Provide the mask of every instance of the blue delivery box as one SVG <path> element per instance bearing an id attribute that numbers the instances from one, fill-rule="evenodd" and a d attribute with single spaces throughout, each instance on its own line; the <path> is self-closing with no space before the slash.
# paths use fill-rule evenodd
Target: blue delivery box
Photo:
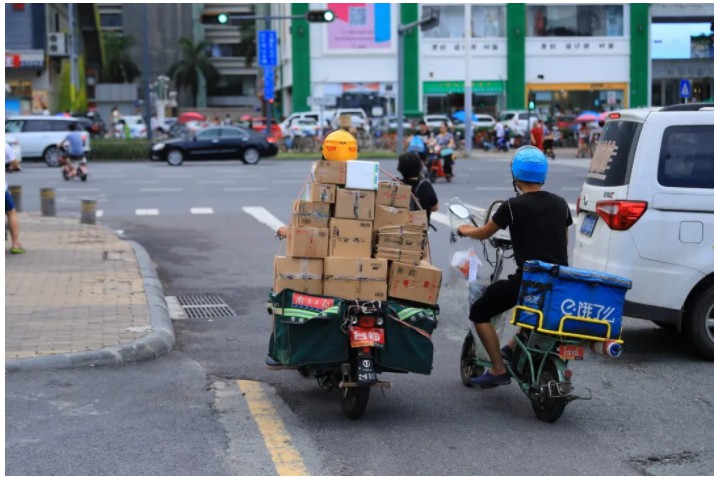
<path id="1" fill-rule="evenodd" d="M 613 340 L 621 342 L 622 322 L 622 315 L 626 291 L 632 287 L 632 283 L 629 279 L 601 272 L 556 265 L 540 261 L 528 261 L 524 264 L 522 281 L 518 302 L 513 314 L 513 323 L 539 332 L 598 341 Z"/>

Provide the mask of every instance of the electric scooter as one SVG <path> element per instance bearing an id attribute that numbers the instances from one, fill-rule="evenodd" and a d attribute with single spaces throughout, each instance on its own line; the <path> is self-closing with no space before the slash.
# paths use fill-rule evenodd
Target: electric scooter
<path id="1" fill-rule="evenodd" d="M 88 170 L 86 162 L 82 161 L 79 161 L 75 164 L 71 162 L 66 146 L 65 147 L 60 148 L 59 164 L 61 165 L 62 176 L 66 181 L 78 177 L 81 181 L 86 182 L 88 175 Z"/>

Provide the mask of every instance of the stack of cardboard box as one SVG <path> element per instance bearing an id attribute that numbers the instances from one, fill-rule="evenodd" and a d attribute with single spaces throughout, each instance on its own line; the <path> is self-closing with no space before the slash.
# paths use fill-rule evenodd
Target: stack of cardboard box
<path id="1" fill-rule="evenodd" d="M 436 303 L 441 282 L 441 272 L 423 260 L 427 225 L 426 212 L 409 210 L 411 187 L 400 183 L 379 182 L 379 163 L 360 161 L 339 162 L 319 161 L 313 165 L 312 179 L 301 200 L 295 201 L 287 241 L 287 257 L 275 257 L 275 293 L 287 288 L 301 292 L 337 297 L 350 300 L 372 300 L 403 299 L 432 305 Z"/>

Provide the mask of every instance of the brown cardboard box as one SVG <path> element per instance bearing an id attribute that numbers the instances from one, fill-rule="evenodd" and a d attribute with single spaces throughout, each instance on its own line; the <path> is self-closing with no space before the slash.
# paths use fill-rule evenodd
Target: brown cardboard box
<path id="1" fill-rule="evenodd" d="M 390 298 L 395 298 L 407 300 L 425 304 L 433 305 L 437 302 L 441 284 L 442 272 L 437 268 L 423 261 L 419 266 L 404 264 L 396 262 L 392 263 L 390 269 L 388 294 Z"/>
<path id="2" fill-rule="evenodd" d="M 405 224 L 410 225 L 417 225 L 422 227 L 425 232 L 428 228 L 428 221 L 427 214 L 425 210 L 420 210 L 416 211 L 410 211 L 408 219 Z"/>
<path id="3" fill-rule="evenodd" d="M 329 243 L 329 236 L 327 228 L 319 228 L 296 226 L 290 226 L 287 239 L 287 256 L 295 258 L 323 258 L 327 256 Z"/>
<path id="4" fill-rule="evenodd" d="M 296 226 L 315 227 L 326 228 L 329 222 L 331 210 L 331 206 L 329 203 L 313 202 L 297 200 L 293 202 L 293 208 L 292 225 Z"/>
<path id="5" fill-rule="evenodd" d="M 419 265 L 422 259 L 425 236 L 425 233 L 420 226 L 408 225 L 402 226 L 386 226 L 379 229 L 376 257 L 382 258 L 407 264 Z"/>
<path id="6" fill-rule="evenodd" d="M 379 183 L 377 193 L 376 204 L 400 208 L 409 208 L 412 190 L 411 186 L 397 182 L 386 182 L 384 181 Z"/>
<path id="7" fill-rule="evenodd" d="M 329 184 L 344 185 L 346 181 L 347 162 L 329 161 L 320 160 L 315 163 L 314 164 L 313 178 L 315 182 L 323 184 Z"/>
<path id="8" fill-rule="evenodd" d="M 373 191 L 359 190 L 355 190 L 338 188 L 336 192 L 336 196 L 334 217 L 337 218 L 361 220 L 374 220 L 375 212 L 375 194 Z"/>
<path id="9" fill-rule="evenodd" d="M 329 256 L 336 257 L 370 258 L 372 250 L 372 221 L 365 221 L 331 218 L 329 224 Z"/>
<path id="10" fill-rule="evenodd" d="M 378 232 L 382 227 L 395 225 L 398 226 L 406 224 L 409 219 L 410 210 L 403 208 L 398 208 L 382 205 L 377 205 L 375 212 L 375 219 L 374 229 Z"/>
<path id="11" fill-rule="evenodd" d="M 306 198 L 308 201 L 335 204 L 336 185 L 332 184 L 322 184 L 314 182 L 308 185 L 306 194 Z"/>
<path id="12" fill-rule="evenodd" d="M 322 295 L 323 291 L 323 259 L 292 258 L 283 256 L 276 256 L 274 259 L 274 283 L 273 290 L 276 294 L 285 289 L 290 289 L 308 294 Z"/>
<path id="13" fill-rule="evenodd" d="M 378 300 L 385 301 L 387 297 L 387 283 L 388 261 L 383 259 L 357 258 L 331 257 L 324 260 L 324 284 L 323 295 L 343 298 L 349 300 Z"/>

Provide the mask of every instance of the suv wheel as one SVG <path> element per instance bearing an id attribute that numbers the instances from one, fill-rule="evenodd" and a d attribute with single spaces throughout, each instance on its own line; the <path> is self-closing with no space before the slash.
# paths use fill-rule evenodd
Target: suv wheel
<path id="1" fill-rule="evenodd" d="M 181 150 L 175 149 L 171 149 L 167 154 L 167 161 L 169 165 L 173 166 L 177 166 L 182 164 L 184 160 L 184 156 Z"/>
<path id="2" fill-rule="evenodd" d="M 711 286 L 699 294 L 683 327 L 685 336 L 699 355 L 710 360 L 714 360 L 714 286 Z"/>
<path id="3" fill-rule="evenodd" d="M 46 163 L 48 167 L 56 167 L 60 164 L 59 160 L 61 153 L 59 149 L 55 146 L 50 146 L 46 148 L 43 154 L 43 158 Z"/>
<path id="4" fill-rule="evenodd" d="M 260 160 L 260 154 L 257 149 L 253 148 L 249 148 L 245 150 L 243 157 L 243 162 L 249 165 L 253 165 L 257 164 Z"/>

